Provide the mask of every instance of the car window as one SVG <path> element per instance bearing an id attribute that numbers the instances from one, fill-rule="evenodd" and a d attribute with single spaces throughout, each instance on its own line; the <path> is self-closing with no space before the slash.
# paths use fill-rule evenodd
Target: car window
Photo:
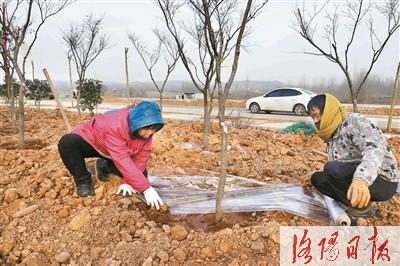
<path id="1" fill-rule="evenodd" d="M 286 97 L 290 96 L 294 96 L 301 95 L 301 92 L 297 91 L 298 90 L 287 89 L 283 89 L 282 92 L 282 96 L 286 96 Z"/>
<path id="2" fill-rule="evenodd" d="M 266 94 L 265 97 L 278 97 L 282 96 L 281 94 L 281 90 L 276 90 L 272 91 Z"/>
<path id="3" fill-rule="evenodd" d="M 303 91 L 307 94 L 312 95 L 316 94 L 314 92 L 304 89 L 301 90 Z"/>

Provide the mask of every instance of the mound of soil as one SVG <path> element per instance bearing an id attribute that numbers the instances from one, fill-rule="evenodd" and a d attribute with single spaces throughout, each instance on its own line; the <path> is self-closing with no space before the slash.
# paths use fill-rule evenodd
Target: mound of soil
<path id="1" fill-rule="evenodd" d="M 113 193 L 120 184 L 118 177 L 113 176 L 109 182 L 95 182 L 96 196 L 84 199 L 78 198 L 72 178 L 62 163 L 57 150 L 57 142 L 67 131 L 61 115 L 57 110 L 26 109 L 25 133 L 27 149 L 19 149 L 18 135 L 12 132 L 8 109 L 1 107 L 1 111 L 0 146 L 0 265 L 116 265 L 279 265 L 279 226 L 327 225 L 319 221 L 301 217 L 281 211 L 225 214 L 221 223 L 214 225 L 214 214 L 190 215 L 172 215 L 151 210 L 136 196 L 124 197 Z M 317 137 L 298 134 L 285 134 L 255 127 L 242 129 L 229 128 L 229 138 L 230 144 L 228 173 L 261 181 L 269 184 L 284 183 L 306 183 L 311 173 L 322 168 L 326 158 L 318 152 L 324 152 L 324 143 Z M 203 143 L 203 125 L 199 123 L 181 122 L 166 119 L 166 125 L 155 137 L 152 156 L 149 166 L 150 175 L 176 171 L 193 175 L 204 170 L 219 172 L 220 150 L 218 125 L 212 125 L 207 153 L 198 148 L 187 149 L 175 143 Z M 400 194 L 384 203 L 376 203 L 377 214 L 374 218 L 358 220 L 360 225 L 400 225 Z M 399 162 L 400 160 L 400 135 L 388 140 Z M 68 111 L 68 117 L 72 126 L 78 125 L 76 114 Z"/>

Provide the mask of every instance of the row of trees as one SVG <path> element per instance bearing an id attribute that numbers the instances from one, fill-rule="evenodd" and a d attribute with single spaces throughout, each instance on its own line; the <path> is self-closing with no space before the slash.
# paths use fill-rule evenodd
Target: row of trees
<path id="1" fill-rule="evenodd" d="M 306 40 L 314 50 L 304 52 L 314 56 L 322 56 L 337 65 L 345 76 L 353 105 L 354 111 L 357 112 L 357 102 L 358 96 L 366 82 L 375 64 L 384 50 L 390 38 L 393 36 L 400 26 L 400 18 L 399 1 L 395 0 L 390 0 L 379 3 L 358 0 L 356 1 L 347 1 L 347 4 L 330 6 L 330 1 L 322 2 L 316 1 L 310 7 L 303 1 L 303 5 L 294 10 L 295 19 L 292 23 L 292 28 L 298 32 L 302 38 Z M 355 84 L 354 76 L 349 69 L 353 62 L 351 55 L 353 50 L 356 49 L 356 38 L 361 35 L 363 25 L 368 34 L 370 46 L 370 51 L 365 51 L 365 57 L 369 59 L 369 64 L 362 70 L 361 81 Z M 386 27 L 380 27 L 376 25 L 376 17 L 383 16 L 386 20 Z M 323 42 L 316 37 L 323 37 Z M 393 106 L 395 99 L 392 99 Z"/>
<path id="2" fill-rule="evenodd" d="M 203 94 L 205 125 L 203 147 L 207 148 L 208 144 L 209 118 L 213 100 L 217 87 L 216 76 L 217 78 L 216 59 L 213 54 L 219 45 L 212 46 L 212 42 L 217 43 L 227 39 L 233 45 L 232 36 L 240 32 L 240 27 L 233 29 L 233 21 L 239 21 L 244 9 L 238 11 L 239 4 L 235 2 L 224 5 L 218 1 L 192 1 L 177 3 L 159 0 L 154 2 L 160 8 L 165 22 L 165 32 L 158 28 L 152 30 L 159 41 L 152 51 L 132 32 L 128 36 L 147 69 L 150 77 L 160 96 L 161 107 L 163 92 L 167 81 L 179 58 L 185 67 L 195 87 Z M 306 4 L 293 10 L 295 19 L 291 26 L 316 50 L 306 53 L 324 57 L 338 65 L 343 72 L 349 88 L 354 110 L 357 111 L 357 100 L 375 63 L 389 40 L 399 26 L 399 3 L 393 0 L 389 0 L 380 5 L 360 1 L 337 5 L 329 10 L 329 2 L 317 2 L 310 6 Z M 21 80 L 21 89 L 25 94 L 29 91 L 24 82 L 26 60 L 33 45 L 38 36 L 38 32 L 48 18 L 55 15 L 74 1 L 59 1 L 55 3 L 48 1 L 8 1 L 3 3 L 2 10 L 3 39 L 2 46 L 3 61 L 1 65 L 6 74 L 6 87 L 10 88 L 11 78 L 15 70 Z M 93 14 L 89 14 L 79 23 L 70 25 L 69 29 L 62 32 L 63 39 L 68 48 L 68 59 L 74 63 L 78 74 L 77 95 L 78 118 L 80 115 L 80 106 L 81 88 L 86 77 L 86 72 L 91 63 L 97 58 L 102 51 L 110 46 L 110 36 L 102 32 L 102 17 L 96 18 Z M 371 62 L 358 78 L 357 82 L 349 70 L 351 50 L 363 22 L 369 32 L 371 47 Z M 211 19 L 211 26 L 218 26 L 218 19 L 226 24 L 220 27 L 220 32 L 227 35 L 220 39 L 207 35 L 206 22 Z M 225 55 L 223 63 L 228 65 L 234 61 L 232 54 L 235 46 L 225 43 L 220 47 L 226 51 L 216 51 Z M 160 63 L 163 55 L 166 73 L 161 83 L 155 81 L 161 78 L 156 78 L 154 72 L 155 65 Z M 386 31 L 376 29 L 374 23 L 374 15 L 383 15 L 387 20 Z M 25 54 L 19 52 L 22 46 L 28 44 L 25 40 L 31 31 L 34 35 Z M 28 8 L 27 19 L 18 25 L 20 13 L 23 8 Z M 177 17 L 182 13 L 192 13 L 191 19 Z M 39 13 L 41 20 L 34 20 L 32 13 Z M 326 43 L 319 43 L 318 34 L 326 39 Z M 197 47 L 196 55 L 188 50 L 192 46 Z M 6 7 L 14 6 L 12 12 L 6 13 Z M 211 13 L 202 14 L 205 5 Z M 17 63 L 20 54 L 23 60 L 21 66 Z M 249 26 L 244 37 L 252 32 Z M 129 81 L 127 81 L 127 93 L 129 98 Z M 240 48 L 245 51 L 246 47 L 241 43 Z M 348 33 L 347 40 L 343 37 Z M 128 47 L 124 53 L 128 54 Z M 220 18 L 221 14 L 227 17 Z M 260 5 L 265 6 L 266 1 Z M 72 76 L 70 72 L 72 89 Z M 340 31 L 341 27 L 346 30 Z M 126 64 L 127 80 L 128 73 Z"/>
<path id="3" fill-rule="evenodd" d="M 268 1 L 249 1 L 245 4 L 240 5 L 238 1 L 198 0 L 188 0 L 183 3 L 169 0 L 155 0 L 163 14 L 165 24 L 177 47 L 181 61 L 185 67 L 192 81 L 204 97 L 204 135 L 203 148 L 207 148 L 210 117 L 214 92 L 217 89 L 219 108 L 218 116 L 221 138 L 221 158 L 220 181 L 218 189 L 216 207 L 216 222 L 221 219 L 221 202 L 225 184 L 227 156 L 227 129 L 224 116 L 226 100 L 235 77 L 241 51 L 246 49 L 243 40 L 247 38 L 251 32 L 251 23 Z M 329 7 L 329 0 L 321 5 L 316 1 L 311 7 L 307 1 L 293 11 L 295 19 L 292 26 L 315 50 L 305 53 L 317 56 L 323 56 L 337 65 L 345 75 L 353 104 L 354 110 L 357 111 L 357 98 L 373 67 L 390 39 L 400 26 L 399 2 L 395 0 L 389 0 L 380 5 L 375 3 L 358 0 L 339 4 Z M 369 33 L 371 53 L 365 56 L 370 56 L 371 60 L 358 87 L 354 88 L 354 81 L 350 72 L 351 50 L 364 22 Z M 378 30 L 374 23 L 374 18 L 380 15 L 386 18 L 387 26 L 382 30 Z M 198 57 L 190 56 L 187 50 L 189 39 L 197 48 Z M 189 21 L 178 14 L 192 14 Z M 322 34 L 323 42 L 315 34 Z M 228 65 L 228 71 L 223 71 L 224 65 Z M 338 34 L 349 33 L 345 38 Z M 228 80 L 224 85 L 221 80 Z M 224 72 L 227 78 L 223 79 Z"/>
<path id="4" fill-rule="evenodd" d="M 45 23 L 52 17 L 76 1 L 72 0 L 53 1 L 47 0 L 43 1 L 33 0 L 26 1 L 22 0 L 13 1 L 9 0 L 2 3 L 1 10 L 0 19 L 2 27 L 1 36 L 2 41 L 0 46 L 3 61 L 0 62 L 0 66 L 5 73 L 4 95 L 9 99 L 14 99 L 14 96 L 18 96 L 18 101 L 9 101 L 10 107 L 13 132 L 17 132 L 17 128 L 16 124 L 18 120 L 18 130 L 20 148 L 26 148 L 24 132 L 24 97 L 33 98 L 37 101 L 47 96 L 43 92 L 48 88 L 48 81 L 41 81 L 34 79 L 32 82 L 26 79 L 25 72 L 25 68 L 30 53 L 38 37 L 38 33 Z M 63 39 L 68 47 L 68 58 L 74 62 L 78 77 L 76 92 L 78 116 L 80 120 L 81 104 L 84 111 L 87 109 L 93 114 L 94 107 L 99 104 L 101 87 L 101 82 L 86 78 L 85 74 L 88 67 L 109 44 L 109 37 L 101 33 L 101 26 L 102 18 L 97 18 L 88 14 L 80 24 L 71 24 L 69 30 L 63 32 Z M 19 80 L 18 93 L 15 93 L 15 85 L 13 79 L 15 72 Z M 18 108 L 18 119 L 17 118 L 17 106 Z M 92 94 L 97 90 L 97 94 Z M 81 100 L 82 93 L 84 96 Z M 45 88 L 42 93 L 42 88 Z"/>
<path id="5" fill-rule="evenodd" d="M 304 78 L 299 81 L 289 82 L 286 84 L 280 82 L 256 81 L 246 80 L 248 81 L 235 81 L 232 86 L 228 99 L 235 100 L 245 100 L 252 97 L 259 96 L 275 88 L 286 86 L 299 87 L 307 89 L 317 93 L 330 93 L 337 96 L 340 101 L 347 103 L 352 103 L 347 81 L 344 79 L 339 80 L 335 77 L 330 78 L 320 78 L 310 79 Z M 358 103 L 367 104 L 388 104 L 393 92 L 393 88 L 394 82 L 393 78 L 385 77 L 381 77 L 377 75 L 371 75 L 368 79 L 358 97 Z M 192 83 L 184 81 L 180 82 L 175 81 L 167 83 L 163 94 L 163 98 L 175 98 L 177 94 L 184 93 L 199 93 Z M 144 98 L 148 97 L 152 98 L 156 97 L 157 90 L 154 87 L 151 82 L 139 82 L 135 83 L 131 83 L 129 87 L 129 96 L 136 98 Z M 120 83 L 108 83 L 104 82 L 103 86 L 102 95 L 123 98 L 127 98 L 127 92 L 124 84 Z M 63 93 L 67 93 L 68 88 L 64 86 Z M 355 82 L 357 85 L 360 80 L 356 78 Z M 219 95 L 214 95 L 215 99 Z"/>
<path id="6" fill-rule="evenodd" d="M 269 0 L 260 1 L 187 0 L 183 1 L 163 0 L 154 0 L 162 15 L 166 31 L 158 29 L 153 30 L 159 41 L 155 49 L 150 52 L 134 33 L 127 35 L 143 61 L 155 86 L 159 92 L 162 106 L 162 93 L 169 76 L 178 61 L 182 63 L 194 85 L 204 95 L 204 129 L 203 148 L 207 150 L 210 127 L 210 117 L 214 92 L 218 95 L 218 116 L 221 138 L 221 174 L 216 203 L 216 222 L 222 219 L 222 208 L 221 204 L 227 171 L 227 156 L 228 130 L 225 120 L 225 103 L 236 75 L 241 52 L 249 48 L 245 44 L 244 40 L 248 39 L 251 33 L 251 25 Z M 291 27 L 312 46 L 312 50 L 304 52 L 314 56 L 322 56 L 334 63 L 341 69 L 347 81 L 355 112 L 357 108 L 357 98 L 374 66 L 389 40 L 400 27 L 399 1 L 395 0 L 387 0 L 379 3 L 357 0 L 344 3 L 317 2 L 311 4 L 307 2 L 293 10 L 294 20 Z M 23 98 L 27 90 L 25 74 L 25 66 L 28 55 L 37 39 L 39 30 L 49 18 L 55 15 L 74 1 L 16 0 L 3 3 L 1 15 L 2 31 L 1 53 L 4 58 L 1 67 L 6 73 L 6 86 L 9 88 L 15 70 L 20 80 L 19 101 L 19 131 L 20 147 L 25 147 L 24 135 Z M 78 74 L 77 95 L 78 118 L 80 116 L 80 97 L 85 94 L 87 89 L 83 86 L 87 69 L 100 53 L 110 45 L 110 36 L 102 32 L 102 17 L 97 18 L 91 14 L 82 19 L 82 23 L 71 25 L 69 29 L 63 32 L 63 38 L 68 48 L 68 57 L 74 64 Z M 364 26 L 369 35 L 371 52 L 364 55 L 370 58 L 370 62 L 365 71 L 361 81 L 356 88 L 349 68 L 352 59 L 351 54 L 356 38 L 363 38 L 360 29 Z M 164 55 L 166 70 L 164 81 L 159 88 L 152 69 L 160 60 L 161 55 Z M 387 23 L 386 27 L 376 27 L 373 20 L 379 16 L 383 17 Z M 27 53 L 23 55 L 20 49 L 23 44 L 28 46 Z M 196 47 L 195 53 L 189 50 L 192 45 Z M 190 14 L 189 18 L 180 16 L 182 14 Z M 30 42 L 26 36 L 31 33 Z M 125 49 L 126 57 L 129 50 Z"/>
<path id="7" fill-rule="evenodd" d="M 17 74 L 20 84 L 18 96 L 18 127 L 19 147 L 26 148 L 24 129 L 25 125 L 24 98 L 29 89 L 27 88 L 25 70 L 29 54 L 37 39 L 39 31 L 47 21 L 73 2 L 68 0 L 52 1 L 47 1 L 31 0 L 27 1 L 19 0 L 14 1 L 8 0 L 2 3 L 0 15 L 0 21 L 2 28 L 1 33 L 0 51 L 3 60 L 0 62 L 0 66 L 5 74 L 5 84 L 7 93 L 10 98 L 12 97 L 13 74 Z M 17 110 L 14 101 L 10 101 L 10 106 L 13 133 L 17 131 Z M 21 52 L 23 47 L 26 48 L 26 53 Z"/>
<path id="8" fill-rule="evenodd" d="M 86 79 L 82 81 L 80 92 L 81 90 L 79 101 L 77 101 L 81 107 L 83 111 L 88 110 L 90 115 L 94 116 L 94 111 L 98 105 L 100 105 L 102 101 L 101 94 L 102 96 L 102 81 L 90 79 Z M 36 106 L 40 109 L 40 104 L 42 100 L 47 99 L 54 100 L 54 96 L 47 80 L 33 79 L 35 80 L 26 80 L 26 86 L 28 90 L 26 96 L 25 94 L 26 99 L 34 100 Z M 15 78 L 13 81 L 11 88 L 11 95 L 7 90 L 6 84 L 0 85 L 0 99 L 6 104 L 10 105 L 13 100 L 15 106 L 17 103 L 21 85 Z M 77 95 L 74 95 L 74 98 L 77 99 Z M 77 81 L 76 84 L 80 84 Z"/>

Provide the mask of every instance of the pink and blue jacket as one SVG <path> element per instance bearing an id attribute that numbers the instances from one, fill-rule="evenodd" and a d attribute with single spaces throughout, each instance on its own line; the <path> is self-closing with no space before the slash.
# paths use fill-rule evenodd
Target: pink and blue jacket
<path id="1" fill-rule="evenodd" d="M 122 174 L 122 182 L 131 185 L 136 191 L 141 192 L 147 189 L 151 185 L 148 179 L 144 176 L 143 172 L 146 168 L 151 154 L 152 136 L 147 139 L 132 139 L 130 133 L 153 124 L 163 124 L 161 113 L 157 104 L 150 102 L 140 102 L 137 106 L 124 108 L 119 110 L 108 113 L 96 115 L 86 123 L 73 130 L 72 133 L 78 134 L 84 139 L 103 156 L 112 159 L 115 165 Z"/>

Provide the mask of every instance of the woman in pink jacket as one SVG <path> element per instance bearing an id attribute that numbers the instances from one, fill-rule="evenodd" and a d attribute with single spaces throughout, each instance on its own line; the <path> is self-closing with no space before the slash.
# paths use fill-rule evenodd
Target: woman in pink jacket
<path id="1" fill-rule="evenodd" d="M 155 102 L 147 101 L 143 101 L 135 106 L 128 107 L 102 114 L 97 115 L 84 124 L 75 129 L 70 133 L 63 136 L 59 141 L 58 148 L 62 161 L 73 177 L 77 190 L 78 197 L 94 196 L 94 192 L 93 183 L 91 178 L 91 174 L 86 167 L 85 158 L 100 157 L 95 162 L 95 174 L 97 179 L 101 181 L 108 181 L 110 173 L 116 174 L 122 178 L 122 185 L 117 189 L 117 194 L 122 193 L 123 195 L 143 192 L 147 205 L 158 208 L 164 204 L 162 200 L 147 178 L 147 173 L 146 166 L 150 157 L 153 134 L 160 130 L 164 125 L 161 113 L 160 108 Z"/>

